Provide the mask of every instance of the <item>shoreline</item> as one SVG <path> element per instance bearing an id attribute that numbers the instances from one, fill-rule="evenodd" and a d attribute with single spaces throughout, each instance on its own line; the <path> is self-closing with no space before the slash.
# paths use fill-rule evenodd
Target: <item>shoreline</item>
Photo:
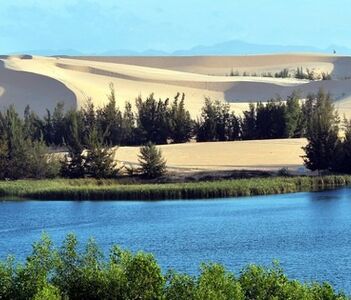
<path id="1" fill-rule="evenodd" d="M 64 200 L 68 201 L 91 200 L 114 200 L 118 201 L 127 200 L 157 201 L 166 200 L 190 200 L 199 199 L 232 198 L 247 196 L 253 196 L 283 194 L 298 192 L 321 191 L 326 189 L 351 186 L 351 175 L 330 175 L 328 176 L 280 177 L 273 177 L 242 179 L 231 179 L 208 181 L 177 183 L 138 183 L 122 184 L 118 180 L 112 179 L 96 180 L 98 179 L 68 179 L 34 180 L 0 181 L 0 199 L 5 199 L 10 201 L 23 200 Z"/>

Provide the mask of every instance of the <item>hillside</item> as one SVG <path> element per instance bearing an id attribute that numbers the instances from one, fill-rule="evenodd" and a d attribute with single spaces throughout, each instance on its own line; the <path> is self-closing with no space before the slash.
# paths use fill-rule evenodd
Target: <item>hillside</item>
<path id="1" fill-rule="evenodd" d="M 300 91 L 303 98 L 310 92 L 315 92 L 321 87 L 330 92 L 336 100 L 336 106 L 343 115 L 351 116 L 351 57 L 304 54 L 283 54 L 279 55 L 183 57 L 69 57 L 5 56 L 1 57 L 0 72 L 0 108 L 14 103 L 20 112 L 28 103 L 36 111 L 41 114 L 45 113 L 46 107 L 50 109 L 59 101 L 64 101 L 67 107 L 79 107 L 85 103 L 86 99 L 92 98 L 97 107 L 106 103 L 109 83 L 113 83 L 117 91 L 120 106 L 126 101 L 134 102 L 135 97 L 139 95 L 145 97 L 153 92 L 158 97 L 165 98 L 172 97 L 178 92 L 184 92 L 186 96 L 186 105 L 193 116 L 198 116 L 202 105 L 204 97 L 225 100 L 239 113 L 246 108 L 249 102 L 264 101 L 278 95 L 285 97 L 295 90 Z M 261 77 L 265 73 L 275 73 L 287 68 L 292 75 L 298 67 L 311 70 L 317 75 L 331 74 L 332 80 L 319 80 L 311 81 L 302 79 Z M 232 72 L 244 73 L 255 76 L 227 76 Z"/>

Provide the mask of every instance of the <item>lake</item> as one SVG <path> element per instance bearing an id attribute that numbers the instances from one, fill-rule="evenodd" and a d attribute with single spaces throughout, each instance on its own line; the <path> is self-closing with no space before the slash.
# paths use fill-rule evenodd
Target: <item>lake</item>
<path id="1" fill-rule="evenodd" d="M 292 278 L 308 281 L 314 280 L 331 282 L 336 288 L 351 293 L 351 189 L 330 190 L 332 191 L 241 198 L 182 201 L 139 202 L 107 201 L 94 202 L 90 201 L 0 201 L 0 257 L 4 258 L 10 253 L 21 259 L 30 253 L 32 243 L 40 238 L 42 231 L 48 232 L 56 244 L 60 244 L 68 232 L 75 232 L 81 241 L 85 241 L 90 237 L 94 237 L 107 253 L 112 244 L 118 244 L 133 251 L 142 250 L 153 253 L 164 270 L 170 268 L 195 274 L 201 262 L 213 261 L 223 263 L 229 270 L 237 272 L 248 263 L 269 264 L 275 259 L 279 260 L 287 274 Z"/>

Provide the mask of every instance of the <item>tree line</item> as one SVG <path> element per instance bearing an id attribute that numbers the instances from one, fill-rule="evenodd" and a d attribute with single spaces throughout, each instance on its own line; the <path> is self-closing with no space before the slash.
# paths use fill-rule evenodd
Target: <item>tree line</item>
<path id="1" fill-rule="evenodd" d="M 89 101 L 79 110 L 65 110 L 63 103 L 58 103 L 52 112 L 48 110 L 46 116 L 41 118 L 27 107 L 21 118 L 13 106 L 0 113 L 0 178 L 47 178 L 59 176 L 74 178 L 85 177 L 106 178 L 115 177 L 118 172 L 112 146 L 127 145 L 146 145 L 139 158 L 146 163 L 142 172 L 150 177 L 157 177 L 164 173 L 165 163 L 160 152 L 155 148 L 153 144 L 183 143 L 195 138 L 198 142 L 307 137 L 310 142 L 305 149 L 306 153 L 305 162 L 307 167 L 312 170 L 325 170 L 343 172 L 351 172 L 349 161 L 351 157 L 351 122 L 345 121 L 345 138 L 339 139 L 339 119 L 332 104 L 331 96 L 323 91 L 309 95 L 305 101 L 301 101 L 298 93 L 293 93 L 284 101 L 280 98 L 273 99 L 265 103 L 250 104 L 248 109 L 240 117 L 230 110 L 230 104 L 206 98 L 199 118 L 193 120 L 185 107 L 185 95 L 177 94 L 173 99 L 157 100 L 152 94 L 144 100 L 139 96 L 136 100 L 134 112 L 131 103 L 127 102 L 123 111 L 118 107 L 114 90 L 112 86 L 108 103 L 103 107 L 95 109 L 93 102 Z M 69 152 L 60 162 L 51 155 L 47 156 L 49 146 L 65 146 Z M 147 170 L 161 170 L 161 172 L 151 172 Z"/>
<path id="2" fill-rule="evenodd" d="M 282 78 L 290 78 L 303 79 L 312 81 L 323 80 L 332 80 L 332 76 L 327 72 L 323 72 L 319 74 L 315 73 L 315 71 L 308 68 L 306 68 L 306 70 L 302 67 L 297 67 L 295 71 L 291 72 L 288 68 L 285 68 L 280 71 L 274 73 L 270 72 L 264 72 L 259 74 L 255 72 L 254 73 L 250 73 L 246 71 L 242 73 L 236 70 L 235 72 L 232 68 L 228 76 L 243 76 L 259 77 Z"/>
<path id="3" fill-rule="evenodd" d="M 302 137 L 306 135 L 306 126 L 309 115 L 305 104 L 301 102 L 298 94 L 294 93 L 284 101 L 280 98 L 272 99 L 265 103 L 250 104 L 248 110 L 244 111 L 242 116 L 237 115 L 230 109 L 230 105 L 221 101 L 206 98 L 200 116 L 196 119 L 192 119 L 189 112 L 185 107 L 185 95 L 177 94 L 173 99 L 157 100 L 153 94 L 145 99 L 138 97 L 135 102 L 135 110 L 132 109 L 132 104 L 128 101 L 122 111 L 119 107 L 112 87 L 108 102 L 105 106 L 96 109 L 91 99 L 79 110 L 65 110 L 64 103 L 58 103 L 53 111 L 47 110 L 45 117 L 40 117 L 27 106 L 22 119 L 12 106 L 0 115 L 0 135 L 10 129 L 7 124 L 11 118 L 15 118 L 24 138 L 33 141 L 42 141 L 48 146 L 69 146 L 79 143 L 83 148 L 89 144 L 93 138 L 103 145 L 108 146 L 143 145 L 150 142 L 154 144 L 184 143 L 194 139 L 200 142 L 215 141 L 224 141 L 277 138 Z"/>

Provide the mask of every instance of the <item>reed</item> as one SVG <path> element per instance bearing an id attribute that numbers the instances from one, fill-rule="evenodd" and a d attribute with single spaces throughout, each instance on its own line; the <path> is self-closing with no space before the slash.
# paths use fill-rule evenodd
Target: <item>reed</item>
<path id="1" fill-rule="evenodd" d="M 115 180 L 78 179 L 74 180 L 63 179 L 45 180 L 29 180 L 7 181 L 0 181 L 0 196 L 8 198 L 20 198 L 54 200 L 147 200 L 198 199 L 232 197 L 263 195 L 288 193 L 304 191 L 313 191 L 351 185 L 351 176 L 336 175 L 334 176 L 308 177 L 280 177 L 224 180 L 180 183 L 172 183 L 122 184 Z"/>

